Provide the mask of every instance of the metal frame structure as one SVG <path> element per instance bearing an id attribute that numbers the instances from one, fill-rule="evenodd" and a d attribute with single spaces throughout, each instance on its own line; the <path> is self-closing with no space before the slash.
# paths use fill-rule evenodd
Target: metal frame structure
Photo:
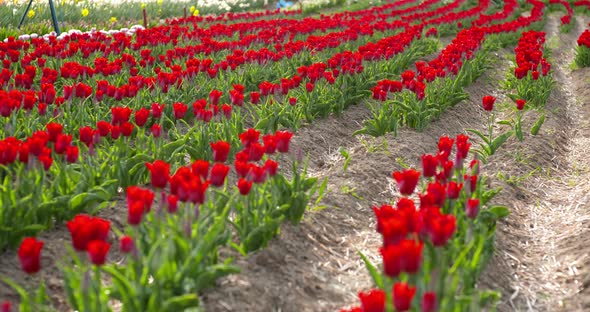
<path id="1" fill-rule="evenodd" d="M 57 18 L 55 7 L 53 1 L 54 0 L 48 0 L 51 13 L 52 21 L 54 29 L 57 35 L 60 35 L 60 31 Z M 24 22 L 25 18 L 31 7 L 34 0 L 30 0 L 19 23 L 18 28 L 19 30 L 20 28 Z"/>

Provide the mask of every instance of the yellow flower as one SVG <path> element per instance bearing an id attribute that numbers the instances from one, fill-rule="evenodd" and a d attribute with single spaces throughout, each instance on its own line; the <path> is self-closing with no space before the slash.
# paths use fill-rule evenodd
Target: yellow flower
<path id="1" fill-rule="evenodd" d="M 85 9 L 82 9 L 81 13 L 82 17 L 85 17 L 89 15 L 89 10 L 87 8 L 83 8 Z"/>
<path id="2" fill-rule="evenodd" d="M 157 4 L 160 5 L 162 5 L 163 1 L 164 0 L 157 0 Z"/>
<path id="3" fill-rule="evenodd" d="M 146 7 L 146 3 L 142 3 L 141 6 L 142 9 L 145 9 Z"/>
<path id="4" fill-rule="evenodd" d="M 27 15 L 29 18 L 33 18 L 35 15 L 35 11 L 31 9 L 31 10 L 28 11 Z"/>
<path id="5" fill-rule="evenodd" d="M 115 23 L 117 20 L 117 18 L 115 17 L 111 17 L 110 20 L 111 23 Z"/>
<path id="6" fill-rule="evenodd" d="M 193 17 L 194 15 L 195 17 L 199 15 L 199 10 L 197 9 L 195 9 L 193 13 Z"/>
<path id="7" fill-rule="evenodd" d="M 190 13 L 192 14 L 195 10 L 196 9 L 195 6 L 191 6 L 190 9 Z"/>

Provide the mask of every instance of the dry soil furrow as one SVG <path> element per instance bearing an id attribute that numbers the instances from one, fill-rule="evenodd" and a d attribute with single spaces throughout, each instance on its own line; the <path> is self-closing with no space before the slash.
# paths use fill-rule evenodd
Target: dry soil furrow
<path id="1" fill-rule="evenodd" d="M 513 213 L 501 227 L 499 254 L 503 256 L 503 262 L 490 272 L 506 269 L 512 270 L 512 277 L 509 283 L 512 293 L 505 297 L 503 311 L 583 311 L 580 300 L 571 299 L 582 287 L 582 270 L 587 271 L 589 245 L 585 237 L 590 217 L 589 173 L 587 156 L 590 128 L 582 122 L 590 116 L 589 96 L 580 93 L 579 81 L 573 79 L 569 68 L 573 57 L 573 48 L 577 39 L 588 19 L 578 17 L 576 27 L 568 34 L 559 34 L 559 16 L 553 15 L 548 18 L 546 27 L 547 45 L 551 48 L 554 76 L 557 84 L 546 107 L 551 113 L 541 136 L 523 144 L 514 143 L 492 160 L 493 166 L 506 177 L 516 178 L 497 183 L 505 187 L 499 201 L 513 208 Z M 514 163 L 519 159 L 516 167 L 507 168 L 499 164 Z"/>

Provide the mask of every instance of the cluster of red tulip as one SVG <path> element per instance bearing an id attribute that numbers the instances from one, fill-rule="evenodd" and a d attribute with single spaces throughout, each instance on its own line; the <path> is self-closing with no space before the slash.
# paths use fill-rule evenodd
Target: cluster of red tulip
<path id="1" fill-rule="evenodd" d="M 145 164 L 149 171 L 152 189 L 133 186 L 127 187 L 126 194 L 128 210 L 127 221 L 130 226 L 137 227 L 143 222 L 144 216 L 150 212 L 155 198 L 154 190 L 162 192 L 158 209 L 159 213 L 164 210 L 171 214 L 176 214 L 180 203 L 194 204 L 197 218 L 199 207 L 207 201 L 206 194 L 209 187 L 223 187 L 231 167 L 224 164 L 228 160 L 230 153 L 230 144 L 223 141 L 210 143 L 213 154 L 214 164 L 204 160 L 196 160 L 191 166 L 181 167 L 174 174 L 170 174 L 170 164 L 160 160 Z M 260 166 L 257 162 L 262 160 L 264 155 L 270 156 L 276 153 L 288 153 L 292 132 L 280 131 L 262 136 L 262 145 L 260 139 L 261 133 L 252 128 L 239 135 L 244 148 L 236 154 L 234 165 L 237 178 L 237 191 L 243 196 L 247 196 L 254 184 L 264 184 L 267 178 L 277 175 L 278 163 L 269 158 Z M 111 246 L 109 242 L 110 222 L 100 218 L 79 214 L 66 224 L 71 236 L 72 247 L 77 251 L 87 253 L 89 263 L 98 266 L 104 265 Z M 37 273 L 41 268 L 41 250 L 44 243 L 32 237 L 27 237 L 21 243 L 18 254 L 23 271 L 29 274 Z M 134 238 L 123 235 L 120 240 L 120 248 L 123 253 L 129 253 L 135 250 Z"/>
<path id="2" fill-rule="evenodd" d="M 291 19 L 259 20 L 229 24 L 218 24 L 206 29 L 189 25 L 198 19 L 189 19 L 168 25 L 139 31 L 134 37 L 121 33 L 110 35 L 103 32 L 81 34 L 73 33 L 59 40 L 55 37 L 39 38 L 23 41 L 12 38 L 0 43 L 0 58 L 3 67 L 0 72 L 0 114 L 8 122 L 2 130 L 7 138 L 0 140 L 0 163 L 8 165 L 20 160 L 28 168 L 38 160 L 47 171 L 53 166 L 63 179 L 72 180 L 69 175 L 89 179 L 90 170 L 82 176 L 78 175 L 79 167 L 67 167 L 68 163 L 78 162 L 88 154 L 96 158 L 93 162 L 102 162 L 112 155 L 111 161 L 124 164 L 119 158 L 137 152 L 123 149 L 147 145 L 141 133 L 151 134 L 154 139 L 174 131 L 176 138 L 182 137 L 173 122 L 192 118 L 207 123 L 222 113 L 228 119 L 234 110 L 248 101 L 254 105 L 263 101 L 263 97 L 275 95 L 286 96 L 284 103 L 294 106 L 306 104 L 288 93 L 299 88 L 311 93 L 321 79 L 332 85 L 341 76 L 351 76 L 363 72 L 363 62 L 390 58 L 404 51 L 414 39 L 420 37 L 420 28 L 408 25 L 412 22 L 407 16 L 418 19 L 443 15 L 456 6 L 456 2 L 428 12 L 435 0 L 413 5 L 411 0 L 406 0 L 352 13 L 345 13 L 300 21 Z M 327 56 L 326 62 L 316 62 L 306 67 L 290 66 L 298 72 L 274 82 L 265 81 L 253 73 L 248 85 L 231 83 L 227 91 L 225 79 L 211 78 L 213 72 L 239 76 L 231 71 L 241 64 L 260 61 L 277 61 L 282 57 L 290 58 L 306 49 L 315 51 L 331 48 L 380 32 L 393 31 L 407 26 L 409 30 L 373 43 L 359 44 L 358 51 L 337 52 Z M 226 122 L 220 117 L 221 122 L 208 129 L 217 140 L 238 141 L 218 134 L 220 129 L 232 127 L 232 134 L 243 130 L 240 121 Z M 209 85 L 196 96 L 177 97 L 179 91 L 190 92 L 184 86 L 197 81 Z M 46 186 L 37 186 L 33 193 L 35 200 L 58 195 L 42 195 L 56 177 L 41 180 Z M 184 146 L 197 148 L 191 155 L 194 159 L 206 156 L 198 151 L 209 142 L 196 143 L 191 137 Z M 115 168 L 106 176 L 96 173 L 104 179 L 121 179 L 124 171 Z M 71 185 L 71 189 L 63 189 L 63 196 L 73 197 L 86 190 Z M 123 188 L 143 179 L 144 170 L 124 182 Z M 158 147 L 155 155 L 144 155 L 148 159 L 171 157 Z M 283 44 L 286 34 L 307 38 Z M 245 50 L 259 44 L 275 46 L 275 53 L 266 48 Z M 200 44 L 194 46 L 178 44 L 198 37 Z M 237 41 L 222 40 L 237 32 L 241 34 Z M 147 107 L 139 98 L 150 97 L 153 104 Z M 105 140 L 120 142 L 112 146 L 99 143 Z M 20 175 L 22 166 L 13 166 L 13 172 Z M 112 191 L 102 189 L 103 201 Z M 115 146 L 121 154 L 110 154 Z M 119 143 L 132 141 L 136 143 L 128 146 Z M 62 154 L 66 161 L 55 163 Z M 259 112 L 260 119 L 269 113 Z M 319 30 L 327 34 L 315 35 Z M 85 160 L 80 168 L 88 165 Z M 57 219 L 72 217 L 67 215 Z"/>
<path id="3" fill-rule="evenodd" d="M 223 141 L 211 143 L 214 161 L 212 165 L 206 160 L 197 160 L 190 166 L 178 168 L 175 174 L 170 175 L 170 164 L 160 160 L 145 164 L 150 171 L 151 183 L 152 187 L 162 191 L 161 196 L 162 200 L 161 204 L 166 206 L 168 212 L 175 213 L 178 207 L 178 202 L 191 203 L 197 206 L 204 203 L 206 199 L 205 195 L 209 186 L 222 187 L 231 168 L 224 164 L 228 159 L 230 148 L 230 143 Z M 240 194 L 248 195 L 253 184 L 263 184 L 269 176 L 277 175 L 278 163 L 271 159 L 267 159 L 262 166 L 255 163 L 262 159 L 264 155 L 272 155 L 276 153 L 288 153 L 292 132 L 282 131 L 262 136 L 263 144 L 259 144 L 260 132 L 253 129 L 249 129 L 239 136 L 245 149 L 236 153 L 234 167 L 238 179 L 237 184 Z M 151 205 L 155 195 L 150 189 L 143 189 L 136 186 L 127 187 L 128 221 L 129 225 L 138 225 L 141 221 L 144 214 L 150 211 Z M 166 194 L 163 190 L 170 185 L 170 194 Z"/>
<path id="4" fill-rule="evenodd" d="M 562 17 L 561 16 L 561 21 L 562 25 L 569 25 L 574 14 L 574 12 L 569 2 L 568 1 L 560 0 L 550 0 L 549 3 L 552 4 L 559 4 L 563 6 L 566 10 L 567 14 Z"/>
<path id="5" fill-rule="evenodd" d="M 402 81 L 383 80 L 378 82 L 376 86 L 372 89 L 374 98 L 385 102 L 388 92 L 394 93 L 400 92 L 405 88 L 415 93 L 418 100 L 424 99 L 426 84 L 432 82 L 437 78 L 443 78 L 449 74 L 457 75 L 463 64 L 463 59 L 471 59 L 482 44 L 486 34 L 502 32 L 513 32 L 520 28 L 527 26 L 534 21 L 539 20 L 542 15 L 543 3 L 535 0 L 529 2 L 535 6 L 530 17 L 520 17 L 514 21 L 489 26 L 479 27 L 473 27 L 461 30 L 450 44 L 442 50 L 438 57 L 428 63 L 422 62 L 416 63 L 416 71 L 408 70 L 401 75 Z M 517 5 L 516 2 L 506 2 L 504 8 L 504 10 L 492 16 L 482 16 L 472 25 L 482 25 L 507 16 L 512 12 Z M 444 20 L 459 20 L 468 16 L 472 16 L 486 9 L 488 1 L 485 1 L 478 6 L 478 10 L 473 9 L 472 12 L 461 14 L 455 19 L 446 15 Z M 404 88 L 399 88 L 400 83 Z"/>
<path id="6" fill-rule="evenodd" d="M 585 8 L 590 9 L 590 0 L 580 0 L 573 2 L 573 5 L 577 7 L 587 7 Z"/>
<path id="7" fill-rule="evenodd" d="M 549 73 L 551 66 L 545 57 L 543 57 L 543 46 L 545 42 L 545 32 L 531 31 L 525 31 L 522 35 L 518 42 L 517 46 L 515 50 L 517 67 L 515 69 L 515 75 L 517 79 L 522 79 L 530 74 L 533 80 L 537 80 L 539 77 L 539 68 L 542 75 L 545 76 Z"/>
<path id="8" fill-rule="evenodd" d="M 41 130 L 36 131 L 29 137 L 24 140 L 19 140 L 13 137 L 9 137 L 0 141 L 0 164 L 6 166 L 13 164 L 18 160 L 21 164 L 32 165 L 37 162 L 41 164 L 45 170 L 49 170 L 53 162 L 54 156 L 53 152 L 58 155 L 63 155 L 64 159 L 69 163 L 74 163 L 78 161 L 79 155 L 79 150 L 77 146 L 72 144 L 72 135 L 63 134 L 63 126 L 58 123 L 47 123 L 45 131 Z"/>
<path id="9" fill-rule="evenodd" d="M 392 306 L 398 311 L 408 311 L 419 304 L 422 311 L 443 311 L 440 305 L 444 296 L 454 297 L 455 293 L 450 293 L 441 288 L 440 280 L 445 278 L 448 263 L 445 259 L 454 259 L 454 256 L 440 257 L 440 254 L 458 252 L 456 248 L 468 248 L 457 244 L 448 248 L 449 242 L 459 230 L 463 236 L 465 230 L 459 227 L 472 226 L 479 214 L 482 203 L 480 194 L 479 161 L 472 160 L 467 171 L 463 168 L 471 146 L 466 135 L 458 135 L 455 140 L 445 136 L 439 139 L 437 155 L 422 155 L 422 172 L 412 169 L 394 172 L 393 177 L 402 196 L 394 206 L 388 204 L 373 208 L 377 221 L 377 231 L 382 235 L 383 245 L 380 250 L 383 263 L 383 277 L 373 277 L 381 288 L 359 293 L 360 307 L 340 310 L 351 312 L 361 311 L 368 312 L 378 312 L 391 311 Z M 419 205 L 417 208 L 412 198 L 416 188 L 424 190 L 418 194 Z M 454 145 L 456 148 L 454 161 L 450 158 Z M 421 178 L 425 185 L 419 186 Z M 418 295 L 419 300 L 414 300 L 414 295 Z M 420 280 L 425 278 L 428 282 L 424 283 Z M 393 296 L 387 295 L 390 290 Z M 439 258 L 431 258 L 436 254 Z M 417 285 L 412 286 L 410 280 Z M 457 242 L 463 240 L 457 237 Z M 424 252 L 425 247 L 429 252 Z"/>
<path id="10" fill-rule="evenodd" d="M 32 87 L 36 72 L 31 63 L 36 60 L 43 74 L 41 81 L 47 86 L 37 93 L 37 101 L 31 96 L 31 107 L 38 101 L 39 111 L 45 112 L 46 106 L 55 102 L 57 106 L 72 97 L 86 98 L 94 94 L 95 101 L 102 101 L 105 96 L 118 100 L 136 97 L 141 89 L 146 88 L 152 90 L 157 84 L 165 94 L 172 85 L 180 88 L 184 79 L 192 79 L 202 71 L 212 78 L 221 70 L 235 69 L 246 62 L 257 62 L 261 64 L 269 60 L 276 61 L 284 57 L 290 57 L 306 48 L 318 51 L 328 47 L 334 48 L 346 41 L 358 39 L 358 34 L 371 34 L 374 30 L 382 31 L 407 25 L 407 22 L 379 23 L 372 24 L 377 10 L 365 10 L 360 21 L 354 18 L 348 21 L 346 14 L 334 15 L 332 19 L 308 20 L 277 20 L 227 25 L 208 31 L 197 29 L 190 33 L 188 29 L 176 26 L 174 32 L 182 32 L 182 37 L 186 39 L 198 37 L 202 44 L 198 46 L 177 47 L 178 34 L 166 37 L 162 29 L 156 28 L 139 32 L 134 43 L 124 34 L 115 35 L 114 40 L 102 33 L 88 34 L 73 34 L 59 41 L 52 37 L 47 43 L 41 39 L 32 39 L 31 43 L 16 41 L 12 38 L 2 47 L 0 42 L 0 58 L 3 58 L 4 49 L 11 60 L 5 60 L 3 72 L 0 76 L 0 85 L 6 85 L 14 79 L 14 86 L 28 89 Z M 107 77 L 120 74 L 125 66 L 130 73 L 128 83 L 117 86 L 111 85 L 105 80 L 96 80 L 96 88 L 83 82 L 63 86 L 63 96 L 56 96 L 56 91 L 53 85 L 58 77 L 76 80 L 82 77 L 90 78 L 98 74 Z M 74 62 L 66 62 L 56 70 L 46 67 L 46 57 L 58 57 L 64 59 L 81 53 L 85 59 L 98 52 L 103 53 L 104 57 L 96 57 L 93 67 Z M 329 29 L 344 26 L 350 29 L 339 33 L 332 33 L 325 36 L 309 36 L 307 42 L 297 41 L 282 46 L 278 43 L 284 40 L 285 34 L 307 34 L 318 28 Z M 170 73 L 155 67 L 156 77 L 137 74 L 147 66 L 153 66 L 156 60 L 148 46 L 162 45 L 174 42 L 174 47 L 157 56 L 157 60 L 170 68 Z M 230 45 L 225 42 L 217 42 L 210 38 L 222 35 L 229 35 L 235 31 L 250 32 L 257 29 L 261 31 L 258 35 L 246 36 L 239 41 Z M 202 51 L 206 55 L 228 49 L 234 50 L 224 61 L 214 64 L 211 58 L 200 60 L 193 56 Z M 431 0 L 427 3 L 401 10 L 393 11 L 384 16 L 380 16 L 381 20 L 394 16 L 398 16 L 426 8 L 435 1 Z M 264 38 L 265 45 L 274 45 L 278 52 L 274 53 L 267 49 L 242 51 L 241 48 L 252 45 L 257 38 Z M 8 69 L 12 63 L 18 63 L 27 69 L 25 73 L 15 75 Z M 276 34 L 260 35 L 268 29 L 279 26 L 285 30 Z M 19 108 L 18 102 L 14 102 L 6 108 L 0 109 L 6 117 L 9 111 Z M 140 52 L 141 57 L 138 61 L 133 55 L 124 52 L 125 47 Z M 382 9 L 398 7 L 406 3 L 384 5 Z M 388 48 L 389 43 L 399 40 L 390 40 L 379 45 Z M 121 55 L 113 61 L 106 59 L 110 55 Z M 174 64 L 188 57 L 184 66 Z M 347 70 L 346 66 L 341 71 L 358 71 L 358 66 Z M 442 14 L 442 10 L 435 10 L 428 14 Z M 424 18 L 423 14 L 414 16 L 415 19 Z M 321 72 L 321 76 L 333 74 Z M 285 25 L 285 21 L 294 25 Z M 27 53 L 31 47 L 35 49 Z"/>

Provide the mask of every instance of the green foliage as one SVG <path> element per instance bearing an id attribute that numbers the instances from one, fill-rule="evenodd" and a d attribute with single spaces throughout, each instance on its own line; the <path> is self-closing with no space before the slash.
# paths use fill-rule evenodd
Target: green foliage
<path id="1" fill-rule="evenodd" d="M 590 48 L 589 48 L 585 46 L 580 46 L 580 45 L 576 47 L 576 53 L 574 61 L 576 65 L 580 68 L 586 67 L 590 67 Z"/>

